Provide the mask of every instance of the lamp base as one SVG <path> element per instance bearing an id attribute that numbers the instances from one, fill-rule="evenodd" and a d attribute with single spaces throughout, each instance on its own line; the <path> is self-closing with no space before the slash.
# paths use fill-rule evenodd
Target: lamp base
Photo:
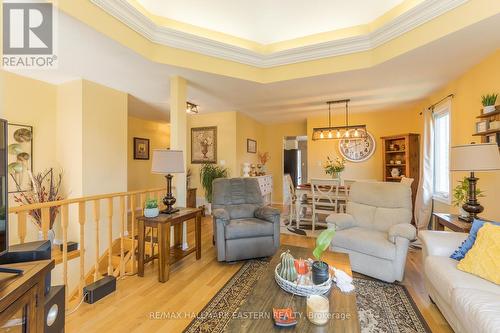
<path id="1" fill-rule="evenodd" d="M 168 208 L 161 211 L 160 212 L 161 214 L 165 214 L 170 215 L 180 211 L 178 208 L 169 207 L 171 208 L 169 210 Z"/>
<path id="2" fill-rule="evenodd" d="M 473 217 L 469 215 L 469 216 L 466 217 L 462 216 L 458 216 L 459 221 L 460 220 L 468 223 L 472 223 L 474 219 Z"/>
<path id="3" fill-rule="evenodd" d="M 467 178 L 469 184 L 467 201 L 462 206 L 463 210 L 470 215 L 466 218 L 461 219 L 465 221 L 470 223 L 474 221 L 473 220 L 479 218 L 476 216 L 484 211 L 484 207 L 480 205 L 477 199 L 476 190 L 476 185 L 478 180 L 479 179 L 475 177 L 474 172 L 471 172 L 469 177 Z"/>

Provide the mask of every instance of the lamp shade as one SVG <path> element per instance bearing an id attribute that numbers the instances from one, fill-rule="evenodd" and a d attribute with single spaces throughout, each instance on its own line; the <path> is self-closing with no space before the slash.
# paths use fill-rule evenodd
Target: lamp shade
<path id="1" fill-rule="evenodd" d="M 450 171 L 487 171 L 500 170 L 500 156 L 497 144 L 491 143 L 493 144 L 472 144 L 456 146 L 451 148 Z"/>
<path id="2" fill-rule="evenodd" d="M 160 174 L 181 173 L 185 172 L 184 163 L 183 151 L 176 150 L 160 149 L 154 149 L 152 156 L 152 168 L 151 172 L 156 174 Z"/>

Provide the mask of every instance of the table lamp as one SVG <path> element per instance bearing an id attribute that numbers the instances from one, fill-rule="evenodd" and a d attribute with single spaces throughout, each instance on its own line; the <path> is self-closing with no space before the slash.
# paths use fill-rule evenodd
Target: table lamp
<path id="1" fill-rule="evenodd" d="M 172 185 L 173 173 L 185 173 L 183 151 L 163 149 L 154 149 L 152 156 L 152 173 L 165 175 L 167 182 L 167 195 L 162 199 L 166 207 L 167 208 L 160 213 L 168 214 L 172 214 L 180 210 L 172 207 L 176 201 L 176 200 L 172 193 Z"/>
<path id="2" fill-rule="evenodd" d="M 463 204 L 462 208 L 469 213 L 469 217 L 460 219 L 471 223 L 485 208 L 479 204 L 476 195 L 476 185 L 478 180 L 475 176 L 475 172 L 482 172 L 500 170 L 500 158 L 499 149 L 496 143 L 489 143 L 485 144 L 470 144 L 451 147 L 450 171 L 470 171 L 470 175 L 468 179 L 469 184 L 467 201 Z"/>

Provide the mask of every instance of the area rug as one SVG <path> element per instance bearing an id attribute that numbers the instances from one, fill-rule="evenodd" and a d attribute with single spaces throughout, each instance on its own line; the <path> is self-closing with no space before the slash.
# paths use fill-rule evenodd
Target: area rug
<path id="1" fill-rule="evenodd" d="M 280 223 L 280 234 L 286 234 L 297 235 L 311 237 L 317 237 L 322 231 L 326 229 L 326 227 L 321 225 L 316 225 L 314 233 L 312 230 L 312 223 L 310 218 L 307 218 L 301 221 L 298 229 L 294 219 L 291 223 L 288 216 L 282 216 Z"/>
<path id="2" fill-rule="evenodd" d="M 415 304 L 404 286 L 396 284 L 390 284 L 374 280 L 355 278 L 354 280 L 361 331 L 365 333 L 390 333 L 394 332 L 415 333 L 424 333 L 431 332 Z M 226 327 L 232 316 L 241 306 L 257 281 L 263 275 L 269 264 L 266 260 L 249 260 L 241 268 L 209 302 L 184 331 L 184 333 L 218 333 L 227 332 Z"/>

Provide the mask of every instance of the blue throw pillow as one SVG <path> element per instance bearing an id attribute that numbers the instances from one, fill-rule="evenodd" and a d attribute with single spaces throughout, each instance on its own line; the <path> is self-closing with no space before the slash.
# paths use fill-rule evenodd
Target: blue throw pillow
<path id="1" fill-rule="evenodd" d="M 460 245 L 460 247 L 449 257 L 456 260 L 462 260 L 465 256 L 467 252 L 471 249 L 475 242 L 479 229 L 486 223 L 491 223 L 500 226 L 500 222 L 491 222 L 479 220 L 475 219 L 470 230 L 468 238 Z"/>

